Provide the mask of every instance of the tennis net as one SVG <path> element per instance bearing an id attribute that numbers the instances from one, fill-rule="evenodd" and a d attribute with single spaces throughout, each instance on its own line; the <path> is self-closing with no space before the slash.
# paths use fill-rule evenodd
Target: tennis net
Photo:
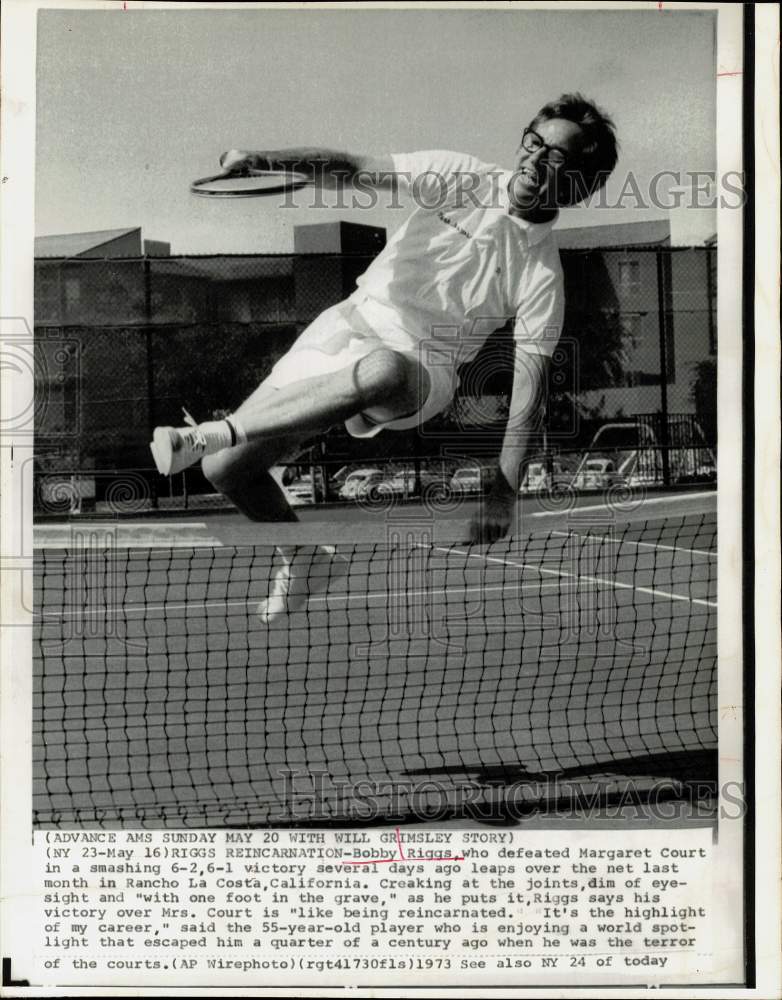
<path id="1" fill-rule="evenodd" d="M 621 780 L 684 782 L 704 775 L 716 760 L 716 520 L 709 515 L 530 534 L 487 546 L 348 544 L 325 560 L 315 546 L 154 548 L 78 547 L 39 550 L 34 565 L 34 822 L 40 826 L 116 827 L 247 826 L 352 823 L 468 814 L 483 802 L 507 798 L 511 787 L 526 803 L 541 800 L 554 783 L 609 787 Z M 303 605 L 265 623 L 257 612 L 283 559 L 312 581 Z"/>

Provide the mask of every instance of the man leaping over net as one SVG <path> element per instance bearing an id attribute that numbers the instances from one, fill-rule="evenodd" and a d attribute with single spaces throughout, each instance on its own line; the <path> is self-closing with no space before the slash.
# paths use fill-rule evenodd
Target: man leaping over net
<path id="1" fill-rule="evenodd" d="M 458 367 L 473 358 L 490 333 L 514 317 L 515 358 L 510 407 L 495 482 L 470 527 L 471 540 L 484 544 L 503 536 L 509 528 L 530 440 L 540 427 L 548 363 L 560 335 L 564 305 L 562 271 L 552 229 L 560 207 L 577 204 L 602 187 L 617 161 L 617 146 L 612 121 L 581 95 L 565 95 L 540 110 L 522 136 L 515 171 L 505 170 L 460 153 L 437 151 L 370 157 L 316 150 L 225 153 L 222 166 L 291 169 L 307 173 L 316 183 L 333 188 L 358 182 L 386 188 L 408 186 L 417 206 L 359 280 L 355 293 L 325 311 L 305 330 L 267 378 L 229 418 L 190 426 L 156 428 L 151 448 L 159 473 L 172 476 L 201 459 L 204 475 L 248 517 L 257 521 L 297 519 L 268 470 L 309 438 L 342 421 L 355 438 L 416 427 L 446 409 L 455 393 Z M 310 564 L 298 570 L 284 555 L 270 596 L 260 611 L 266 621 L 302 605 L 310 593 L 327 585 L 334 553 L 321 547 Z"/>

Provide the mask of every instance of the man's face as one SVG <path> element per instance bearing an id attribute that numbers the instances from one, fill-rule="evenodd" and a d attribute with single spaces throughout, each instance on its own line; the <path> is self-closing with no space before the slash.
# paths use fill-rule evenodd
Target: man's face
<path id="1" fill-rule="evenodd" d="M 534 217 L 543 209 L 551 211 L 558 205 L 568 203 L 568 174 L 577 162 L 584 140 L 582 129 L 574 123 L 563 119 L 550 119 L 530 126 L 519 150 L 516 170 L 510 182 L 509 188 L 512 205 L 522 217 Z"/>

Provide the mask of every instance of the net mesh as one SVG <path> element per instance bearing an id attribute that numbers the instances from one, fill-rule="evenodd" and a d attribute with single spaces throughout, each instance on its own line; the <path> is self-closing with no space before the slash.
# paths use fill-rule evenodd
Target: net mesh
<path id="1" fill-rule="evenodd" d="M 596 783 L 703 777 L 715 759 L 716 635 L 716 518 L 707 516 L 549 532 L 504 540 L 491 546 L 355 544 L 325 547 L 80 548 L 39 550 L 35 558 L 34 817 L 38 826 L 245 826 L 347 823 L 464 814 L 478 802 L 515 788 L 525 800 L 538 800 L 553 783 Z M 279 608 L 267 600 L 287 574 L 289 595 Z"/>

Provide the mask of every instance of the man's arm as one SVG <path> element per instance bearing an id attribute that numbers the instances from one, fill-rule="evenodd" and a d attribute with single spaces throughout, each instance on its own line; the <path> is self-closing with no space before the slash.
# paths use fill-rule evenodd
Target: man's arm
<path id="1" fill-rule="evenodd" d="M 545 409 L 545 394 L 549 357 L 525 351 L 517 344 L 515 348 L 514 378 L 508 419 L 497 472 L 493 486 L 470 525 L 470 541 L 481 544 L 493 542 L 507 533 L 518 498 L 523 472 L 531 445 L 536 438 L 541 426 Z"/>
<path id="2" fill-rule="evenodd" d="M 551 258 L 533 287 L 525 290 L 517 312 L 514 330 L 515 351 L 512 396 L 496 481 L 479 514 L 471 523 L 471 538 L 475 541 L 489 542 L 503 536 L 510 526 L 526 461 L 529 457 L 530 448 L 540 429 L 544 417 L 549 361 L 561 334 L 564 317 L 563 283 L 558 255 L 555 249 Z"/>
<path id="3" fill-rule="evenodd" d="M 256 151 L 231 150 L 221 155 L 220 162 L 225 169 L 248 167 L 255 169 L 294 170 L 304 173 L 325 188 L 338 188 L 359 178 L 363 184 L 381 187 L 393 187 L 397 180 L 391 155 L 374 156 L 353 154 L 314 147 L 303 147 L 280 150 Z"/>

